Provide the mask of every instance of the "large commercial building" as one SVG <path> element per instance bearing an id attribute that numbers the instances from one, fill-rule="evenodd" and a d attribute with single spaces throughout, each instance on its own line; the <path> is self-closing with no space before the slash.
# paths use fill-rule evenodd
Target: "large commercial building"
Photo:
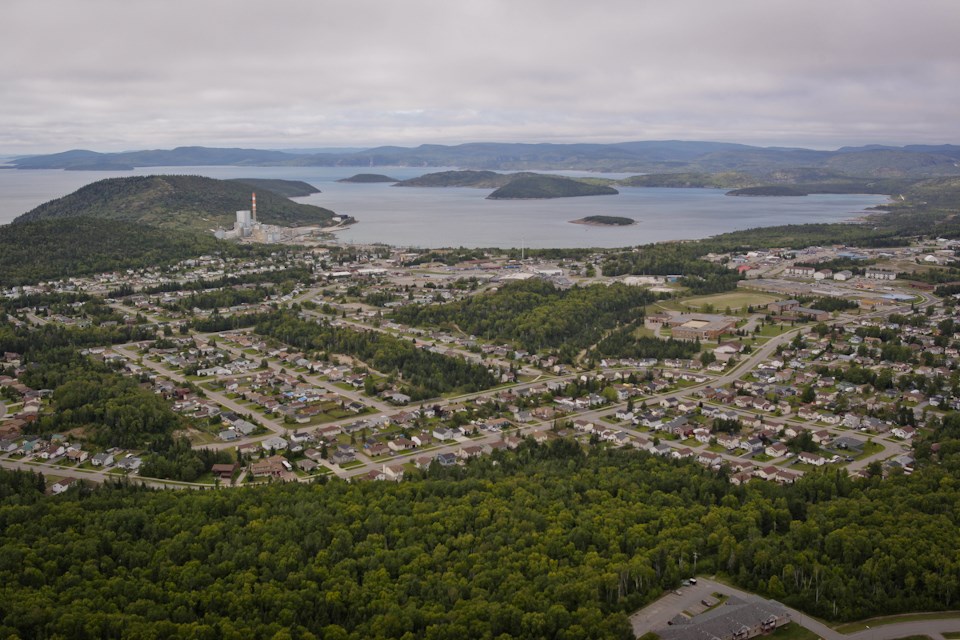
<path id="1" fill-rule="evenodd" d="M 725 333 L 735 329 L 737 319 L 728 316 L 713 314 L 688 313 L 670 312 L 669 311 L 648 316 L 645 321 L 647 328 L 654 328 L 661 325 L 671 327 L 672 337 L 679 340 L 715 340 Z"/>

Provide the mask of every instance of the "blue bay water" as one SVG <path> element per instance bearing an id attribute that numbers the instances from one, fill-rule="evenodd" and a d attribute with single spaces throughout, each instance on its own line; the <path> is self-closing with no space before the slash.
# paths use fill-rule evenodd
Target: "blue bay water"
<path id="1" fill-rule="evenodd" d="M 522 201 L 487 201 L 488 189 L 456 188 L 400 188 L 385 184 L 348 184 L 335 181 L 362 172 L 382 173 L 401 180 L 444 169 L 440 168 L 382 167 L 365 169 L 354 167 L 153 167 L 121 172 L 0 169 L 0 224 L 5 224 L 41 203 L 66 195 L 87 184 L 108 177 L 173 173 L 222 178 L 277 178 L 306 181 L 322 192 L 297 200 L 356 217 L 358 224 L 337 233 L 341 241 L 363 243 L 381 242 L 400 246 L 433 247 L 618 247 L 670 240 L 702 238 L 730 231 L 787 224 L 837 222 L 861 217 L 868 208 L 887 202 L 887 197 L 874 195 L 814 195 L 802 197 L 732 197 L 717 189 L 618 188 L 620 195 Z M 630 227 L 600 227 L 571 224 L 570 221 L 592 215 L 624 216 L 638 221 Z M 550 172 L 574 176 L 622 177 L 633 174 L 588 174 L 584 172 Z"/>

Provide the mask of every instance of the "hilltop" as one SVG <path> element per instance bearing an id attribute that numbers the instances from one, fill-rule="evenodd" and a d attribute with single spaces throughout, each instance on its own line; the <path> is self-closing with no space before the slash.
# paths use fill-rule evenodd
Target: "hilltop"
<path id="1" fill-rule="evenodd" d="M 344 183 L 395 183 L 400 181 L 396 179 L 382 174 L 361 173 L 350 177 L 337 180 L 337 182 Z"/>
<path id="2" fill-rule="evenodd" d="M 497 189 L 489 195 L 487 199 L 539 199 L 573 197 L 601 195 L 618 195 L 618 191 L 612 187 L 596 184 L 591 184 L 577 180 L 558 176 L 531 175 L 513 179 L 507 184 Z"/>
<path id="3" fill-rule="evenodd" d="M 426 174 L 418 177 L 398 182 L 395 186 L 402 187 L 457 187 L 488 188 L 495 189 L 505 185 L 521 174 L 504 174 L 491 171 L 465 170 L 454 170 Z"/>
<path id="4" fill-rule="evenodd" d="M 236 210 L 250 209 L 251 185 L 243 182 L 192 176 L 155 175 L 104 179 L 86 186 L 66 196 L 46 203 L 18 217 L 13 224 L 46 219 L 82 216 L 135 223 L 159 228 L 204 233 L 218 226 L 231 227 L 236 218 Z M 312 225 L 330 225 L 334 212 L 324 208 L 294 202 L 269 190 L 259 190 L 258 195 L 258 219 L 264 223 L 285 226 Z"/>
<path id="5" fill-rule="evenodd" d="M 288 198 L 309 196 L 321 192 L 318 188 L 308 183 L 301 181 L 278 179 L 238 178 L 230 180 L 232 181 L 248 185 L 261 192 L 266 190 Z"/>

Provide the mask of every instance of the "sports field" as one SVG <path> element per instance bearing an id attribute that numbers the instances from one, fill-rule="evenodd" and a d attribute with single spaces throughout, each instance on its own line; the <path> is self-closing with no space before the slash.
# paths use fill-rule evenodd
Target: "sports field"
<path id="1" fill-rule="evenodd" d="M 737 291 L 714 295 L 697 297 L 681 300 L 682 304 L 691 309 L 702 310 L 710 304 L 717 313 L 729 308 L 734 311 L 745 309 L 749 306 L 759 307 L 764 306 L 774 301 L 783 299 L 783 297 L 772 294 L 750 291 Z"/>

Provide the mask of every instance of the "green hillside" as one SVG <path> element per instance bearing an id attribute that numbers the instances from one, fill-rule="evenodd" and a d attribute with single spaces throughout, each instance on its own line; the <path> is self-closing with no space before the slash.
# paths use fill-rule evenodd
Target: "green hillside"
<path id="1" fill-rule="evenodd" d="M 276 179 L 238 178 L 230 181 L 241 183 L 252 187 L 260 192 L 266 190 L 288 198 L 308 196 L 322 191 L 307 182 L 290 180 Z"/>
<path id="2" fill-rule="evenodd" d="M 516 178 L 518 174 L 504 174 L 491 171 L 460 170 L 430 173 L 419 177 L 398 182 L 395 186 L 402 187 L 467 187 L 496 189 L 507 184 Z"/>
<path id="3" fill-rule="evenodd" d="M 337 182 L 346 183 L 394 183 L 399 182 L 397 179 L 381 174 L 360 173 L 350 177 L 338 180 Z"/>
<path id="4" fill-rule="evenodd" d="M 231 244 L 218 241 L 211 235 L 160 229 L 120 220 L 72 216 L 59 219 L 45 219 L 0 226 L 0 287 L 15 286 L 62 278 L 68 276 L 80 276 L 114 270 L 171 264 L 183 259 L 215 251 L 241 249 Z"/>
<path id="5" fill-rule="evenodd" d="M 787 185 L 767 185 L 761 186 L 747 187 L 730 191 L 725 195 L 738 196 L 804 196 L 809 195 L 807 191 L 801 188 Z"/>
<path id="6" fill-rule="evenodd" d="M 83 216 L 136 223 L 161 228 L 205 233 L 218 226 L 231 227 L 236 218 L 236 210 L 250 209 L 251 186 L 240 182 L 195 176 L 155 175 L 104 179 L 86 186 L 66 196 L 46 203 L 18 217 L 13 224 L 44 219 Z M 330 224 L 334 213 L 328 209 L 294 202 L 269 190 L 258 193 L 257 211 L 259 220 L 265 223 L 286 226 L 317 224 Z"/>
<path id="7" fill-rule="evenodd" d="M 713 188 L 724 189 L 741 188 L 755 185 L 759 182 L 756 178 L 737 172 L 707 173 L 686 172 L 684 173 L 652 174 L 633 176 L 617 181 L 618 185 L 633 187 L 695 188 Z"/>
<path id="8" fill-rule="evenodd" d="M 574 179 L 557 176 L 533 175 L 515 178 L 489 195 L 487 199 L 542 199 L 602 195 L 615 195 L 619 193 L 616 189 L 608 186 L 585 183 Z"/>

